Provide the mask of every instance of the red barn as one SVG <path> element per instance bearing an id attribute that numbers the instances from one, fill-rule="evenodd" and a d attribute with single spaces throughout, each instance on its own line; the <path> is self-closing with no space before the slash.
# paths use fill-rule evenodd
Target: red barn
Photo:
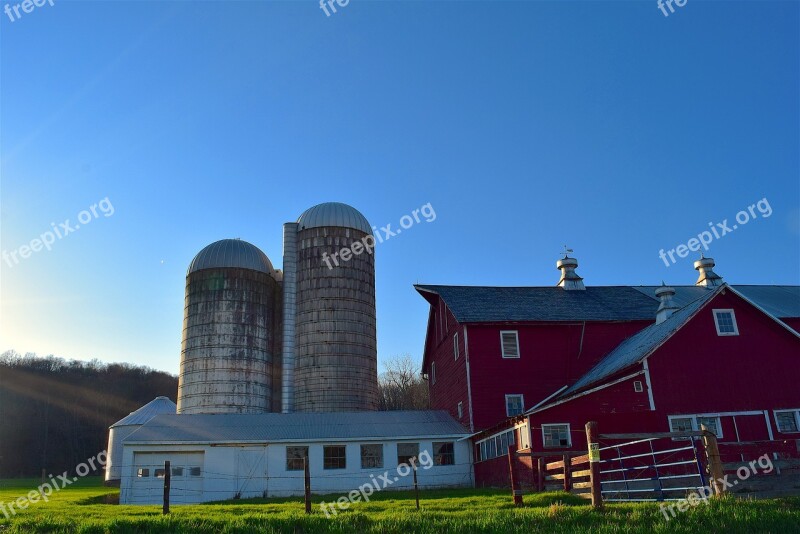
<path id="1" fill-rule="evenodd" d="M 662 287 L 585 287 L 575 272 L 576 260 L 567 257 L 558 263 L 562 276 L 558 286 L 510 288 L 417 285 L 416 289 L 431 303 L 422 370 L 428 376 L 432 408 L 448 410 L 475 434 L 476 484 L 491 483 L 494 474 L 486 461 L 502 453 L 508 441 L 533 451 L 586 450 L 583 426 L 589 420 L 598 421 L 602 432 L 658 432 L 696 428 L 702 423 L 716 430 L 721 442 L 775 439 L 785 436 L 800 438 L 800 286 L 727 286 L 713 270 L 713 260 L 704 257 L 694 265 L 701 272 L 696 286 Z"/>

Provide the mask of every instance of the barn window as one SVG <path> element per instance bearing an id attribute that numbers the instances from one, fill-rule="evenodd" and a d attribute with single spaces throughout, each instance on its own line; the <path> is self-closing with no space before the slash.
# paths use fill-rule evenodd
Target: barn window
<path id="1" fill-rule="evenodd" d="M 191 468 L 190 469 L 190 476 L 197 477 L 201 476 L 201 468 L 199 467 L 193 467 Z"/>
<path id="2" fill-rule="evenodd" d="M 411 464 L 411 459 L 419 457 L 419 443 L 397 443 L 397 461 L 398 465 Z"/>
<path id="3" fill-rule="evenodd" d="M 519 415 L 523 413 L 524 409 L 523 394 L 508 394 L 510 395 L 505 395 L 506 411 L 508 417 Z"/>
<path id="4" fill-rule="evenodd" d="M 793 410 L 791 411 L 775 411 L 775 417 L 778 429 L 779 432 L 788 433 L 796 432 L 800 431 L 800 410 Z"/>
<path id="5" fill-rule="evenodd" d="M 500 331 L 501 339 L 502 358 L 519 358 L 520 356 L 519 350 L 518 333 L 517 331 Z"/>
<path id="6" fill-rule="evenodd" d="M 154 473 L 154 476 L 157 478 L 165 478 L 165 469 L 161 468 L 162 469 L 156 469 Z"/>
<path id="7" fill-rule="evenodd" d="M 435 362 L 432 362 L 431 365 L 431 382 L 432 384 L 436 384 L 436 373 Z"/>
<path id="8" fill-rule="evenodd" d="M 643 392 L 643 385 L 641 381 L 634 381 L 633 383 L 635 392 Z"/>
<path id="9" fill-rule="evenodd" d="M 383 444 L 366 444 L 361 446 L 361 469 L 379 468 L 383 467 Z"/>
<path id="10" fill-rule="evenodd" d="M 459 401 L 461 402 L 458 402 L 457 409 L 458 417 L 459 419 L 463 418 L 463 402 Z"/>
<path id="11" fill-rule="evenodd" d="M 324 469 L 346 469 L 346 446 L 335 445 L 337 446 L 324 446 L 323 451 L 324 455 L 323 464 Z"/>
<path id="12" fill-rule="evenodd" d="M 434 465 L 454 465 L 454 442 L 433 442 L 434 461 Z"/>
<path id="13" fill-rule="evenodd" d="M 670 431 L 675 432 L 684 432 L 699 431 L 703 424 L 720 439 L 722 436 L 722 428 L 719 417 L 711 416 L 684 415 L 684 416 L 669 416 Z M 683 438 L 673 438 L 674 440 Z"/>
<path id="14" fill-rule="evenodd" d="M 570 428 L 570 424 L 543 424 L 542 428 L 544 448 L 550 448 L 568 447 L 571 445 Z"/>
<path id="15" fill-rule="evenodd" d="M 286 470 L 291 471 L 304 470 L 304 463 L 308 456 L 308 447 L 286 447 Z"/>
<path id="16" fill-rule="evenodd" d="M 702 417 L 698 416 L 696 422 L 696 429 L 700 430 L 702 425 L 705 425 L 708 430 L 714 433 L 717 438 L 722 438 L 722 428 L 718 417 Z"/>
<path id="17" fill-rule="evenodd" d="M 733 309 L 715 309 L 713 312 L 717 333 L 720 336 L 735 336 L 739 335 L 738 329 Z"/>
<path id="18" fill-rule="evenodd" d="M 454 359 L 457 360 L 459 356 L 459 345 L 458 334 L 457 331 L 454 335 L 453 339 L 454 345 Z"/>
<path id="19" fill-rule="evenodd" d="M 174 477 L 178 477 L 183 476 L 183 472 L 184 468 L 182 467 L 173 467 L 171 468 L 172 472 L 172 476 Z"/>
<path id="20" fill-rule="evenodd" d="M 137 477 L 140 478 L 145 478 L 149 477 L 149 471 L 151 471 L 147 468 L 139 468 L 137 472 Z"/>

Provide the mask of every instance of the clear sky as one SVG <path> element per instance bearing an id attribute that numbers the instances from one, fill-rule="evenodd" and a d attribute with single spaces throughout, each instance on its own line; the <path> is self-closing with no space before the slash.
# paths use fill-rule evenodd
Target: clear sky
<path id="1" fill-rule="evenodd" d="M 430 202 L 436 214 L 376 248 L 379 359 L 405 353 L 420 358 L 428 308 L 411 284 L 553 285 L 559 280 L 555 265 L 564 244 L 575 250 L 586 285 L 693 284 L 695 252 L 668 265 L 658 256 L 726 220 L 731 231 L 708 245 L 719 274 L 732 284 L 799 284 L 800 274 L 800 4 L 796 1 L 690 1 L 665 18 L 655 1 L 446 2 L 353 0 L 327 17 L 316 1 L 142 2 L 56 0 L 15 18 L 0 12 L 0 248 L 10 254 L 68 219 L 81 227 L 24 259 L 0 261 L 0 349 L 137 363 L 176 373 L 179 362 L 186 266 L 202 247 L 221 238 L 239 237 L 258 245 L 280 268 L 282 225 L 320 201 L 343 201 L 361 210 L 374 226 L 397 225 L 401 217 Z M 743 224 L 732 230 L 737 213 L 764 199 Z"/>

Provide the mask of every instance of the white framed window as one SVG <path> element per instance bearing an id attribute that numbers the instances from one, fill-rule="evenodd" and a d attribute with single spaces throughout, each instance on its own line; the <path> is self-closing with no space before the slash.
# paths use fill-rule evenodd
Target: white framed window
<path id="1" fill-rule="evenodd" d="M 542 424 L 542 431 L 544 448 L 556 448 L 571 447 L 570 424 Z"/>
<path id="2" fill-rule="evenodd" d="M 643 392 L 643 385 L 641 381 L 633 381 L 634 391 L 638 393 Z"/>
<path id="3" fill-rule="evenodd" d="M 432 362 L 431 365 L 431 384 L 436 384 L 436 373 L 435 362 Z"/>
<path id="4" fill-rule="evenodd" d="M 454 356 L 454 360 L 457 360 L 459 357 L 459 337 L 457 331 L 454 335 L 453 339 L 453 343 L 454 347 L 453 346 Z"/>
<path id="5" fill-rule="evenodd" d="M 670 431 L 675 432 L 699 431 L 701 426 L 704 425 L 719 438 L 723 438 L 722 429 L 722 425 L 718 416 L 686 415 L 668 416 Z"/>
<path id="6" fill-rule="evenodd" d="M 800 432 L 800 410 L 776 410 L 774 413 L 776 423 L 778 431 L 782 433 L 793 433 Z"/>
<path id="7" fill-rule="evenodd" d="M 459 401 L 457 405 L 457 409 L 458 417 L 459 419 L 463 418 L 463 402 Z"/>
<path id="8" fill-rule="evenodd" d="M 507 455 L 508 451 L 508 445 L 515 445 L 514 429 L 510 429 L 493 435 L 480 441 L 476 442 L 476 453 L 477 461 L 482 461 L 495 458 L 501 456 Z"/>
<path id="9" fill-rule="evenodd" d="M 739 333 L 733 309 L 714 309 L 713 314 L 718 336 L 738 336 Z"/>
<path id="10" fill-rule="evenodd" d="M 506 413 L 508 417 L 519 415 L 523 413 L 524 409 L 524 402 L 522 394 L 506 394 L 505 397 Z"/>
<path id="11" fill-rule="evenodd" d="M 501 341 L 502 358 L 519 358 L 520 356 L 518 335 L 518 331 L 500 331 Z"/>

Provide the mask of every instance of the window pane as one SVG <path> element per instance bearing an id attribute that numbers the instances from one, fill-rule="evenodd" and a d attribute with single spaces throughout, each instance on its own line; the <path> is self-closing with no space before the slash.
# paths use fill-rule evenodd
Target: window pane
<path id="1" fill-rule="evenodd" d="M 193 476 L 200 476 L 201 474 L 201 468 L 199 467 L 194 467 L 190 468 L 190 475 Z"/>
<path id="2" fill-rule="evenodd" d="M 522 395 L 507 395 L 506 398 L 506 403 L 507 415 L 510 416 L 520 415 L 523 411 L 523 399 Z"/>
<path id="3" fill-rule="evenodd" d="M 308 456 L 308 447 L 286 447 L 286 469 L 289 471 L 304 470 L 304 461 Z"/>
<path id="4" fill-rule="evenodd" d="M 175 477 L 179 476 L 183 476 L 183 467 L 172 467 L 172 476 Z"/>
<path id="5" fill-rule="evenodd" d="M 410 464 L 411 457 L 415 458 L 419 456 L 419 443 L 398 443 L 397 447 L 398 453 L 398 465 L 406 464 Z"/>
<path id="6" fill-rule="evenodd" d="M 797 432 L 798 430 L 797 421 L 795 416 L 795 412 L 776 412 L 776 418 L 778 426 L 778 430 L 781 432 Z"/>
<path id="7" fill-rule="evenodd" d="M 137 472 L 137 476 L 140 478 L 144 478 L 149 477 L 149 469 L 145 468 L 139 468 Z"/>
<path id="8" fill-rule="evenodd" d="M 569 434 L 568 425 L 543 425 L 544 445 L 546 447 L 552 448 L 559 447 L 565 447 L 569 446 Z"/>
<path id="9" fill-rule="evenodd" d="M 154 476 L 157 478 L 165 478 L 165 469 L 161 468 L 162 469 L 156 469 L 154 473 Z"/>
<path id="10" fill-rule="evenodd" d="M 731 312 L 716 312 L 717 323 L 718 325 L 718 329 L 720 333 L 735 333 L 735 330 L 733 321 L 733 317 Z"/>
<path id="11" fill-rule="evenodd" d="M 713 432 L 716 437 L 721 437 L 720 432 L 718 425 L 718 419 L 715 417 L 698 417 L 697 420 L 698 431 L 701 427 L 701 425 L 705 425 L 709 431 Z"/>
<path id="12" fill-rule="evenodd" d="M 383 444 L 369 444 L 367 445 L 361 445 L 361 469 L 375 468 L 379 468 L 383 467 Z"/>
<path id="13" fill-rule="evenodd" d="M 502 356 L 506 358 L 515 358 L 519 356 L 518 351 L 517 332 L 503 332 L 501 336 L 501 340 Z"/>
<path id="14" fill-rule="evenodd" d="M 454 444 L 451 442 L 443 442 L 441 443 L 433 442 L 434 458 L 434 465 L 454 465 Z"/>
<path id="15" fill-rule="evenodd" d="M 673 432 L 679 432 L 690 431 L 694 430 L 693 425 L 693 418 L 674 418 L 670 420 L 671 430 Z"/>
<path id="16" fill-rule="evenodd" d="M 324 453 L 323 468 L 326 469 L 342 469 L 346 468 L 346 446 L 326 446 L 322 448 Z"/>

